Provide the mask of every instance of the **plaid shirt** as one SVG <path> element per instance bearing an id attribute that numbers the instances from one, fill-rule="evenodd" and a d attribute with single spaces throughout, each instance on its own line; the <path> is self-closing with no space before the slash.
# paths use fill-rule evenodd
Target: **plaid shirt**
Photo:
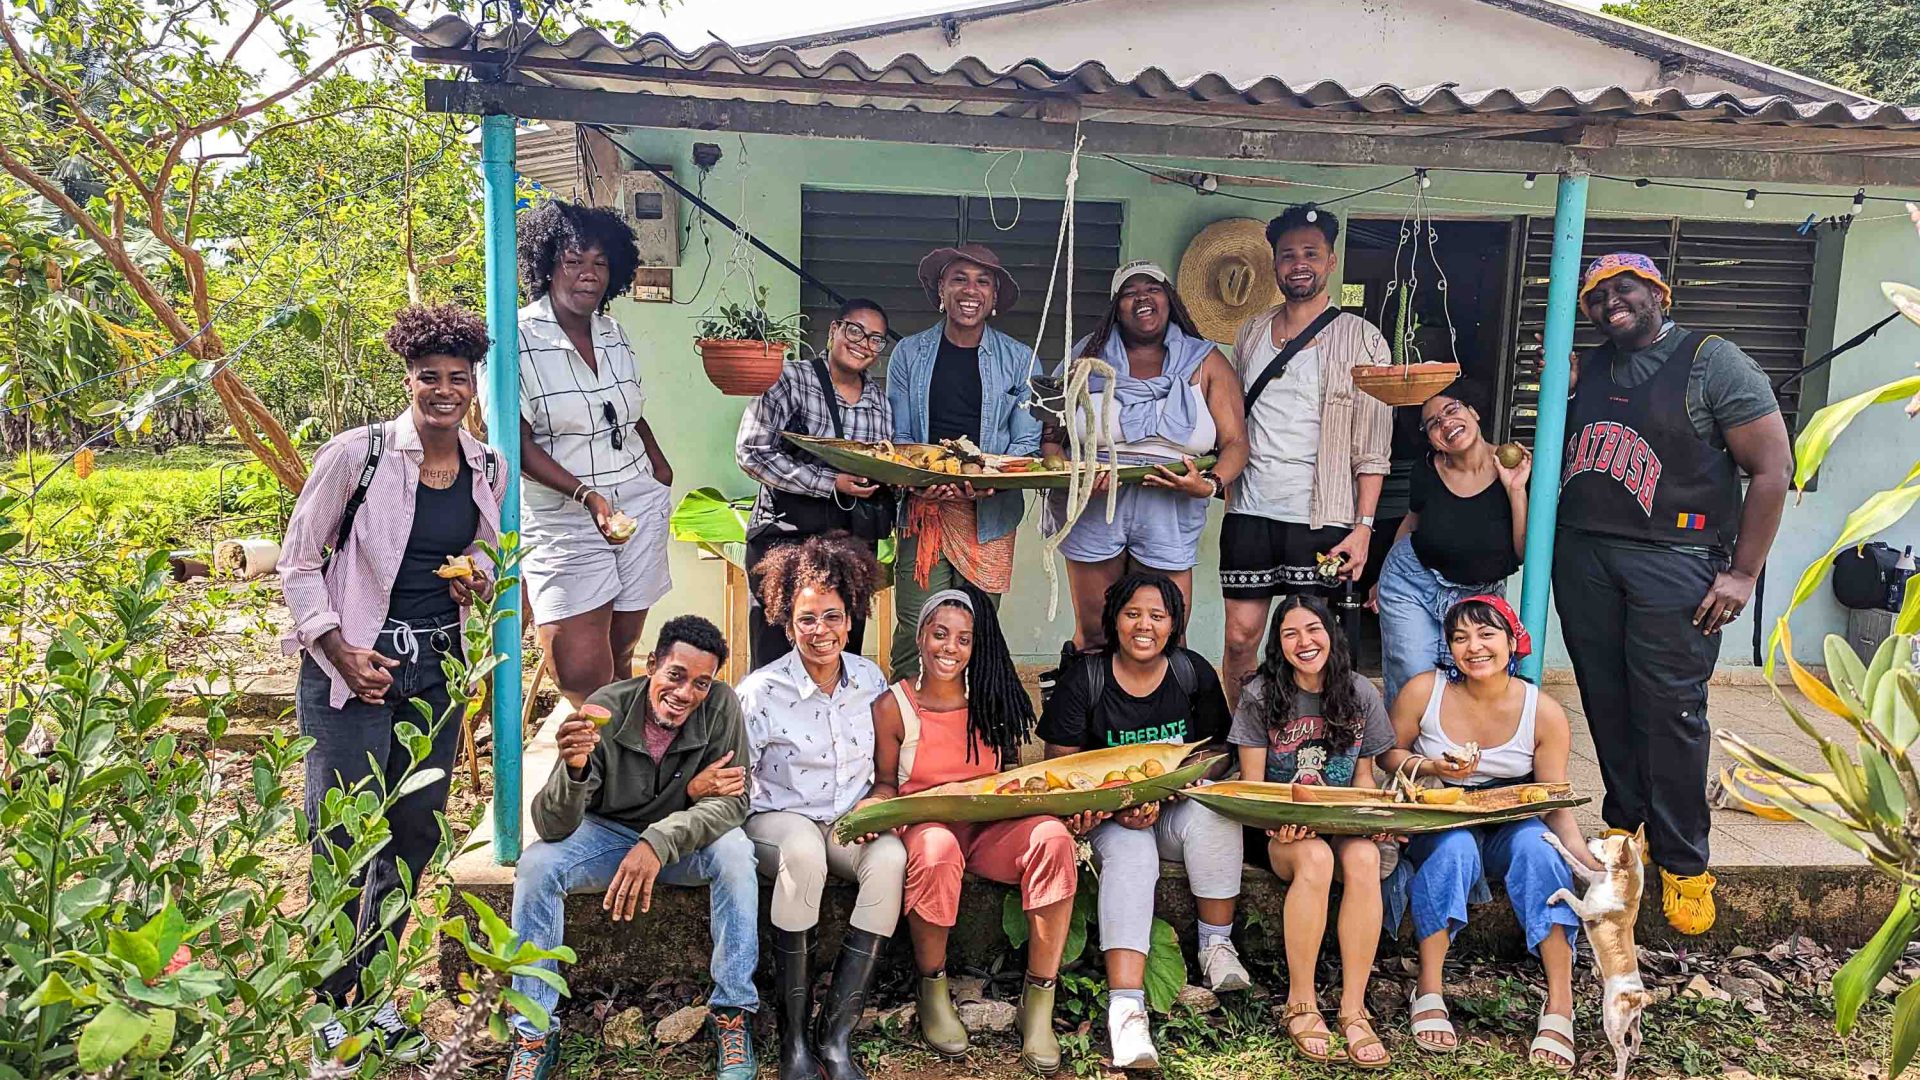
<path id="1" fill-rule="evenodd" d="M 835 430 L 829 403 L 810 360 L 788 360 L 775 384 L 751 402 L 741 419 L 736 442 L 736 461 L 741 470 L 761 484 L 748 525 L 749 533 L 773 520 L 771 489 L 820 497 L 834 497 L 837 471 L 788 443 L 780 434 L 784 431 L 834 438 Z M 870 375 L 864 382 L 860 399 L 853 404 L 839 403 L 845 439 L 875 443 L 893 438 L 892 410 L 882 388 Z"/>

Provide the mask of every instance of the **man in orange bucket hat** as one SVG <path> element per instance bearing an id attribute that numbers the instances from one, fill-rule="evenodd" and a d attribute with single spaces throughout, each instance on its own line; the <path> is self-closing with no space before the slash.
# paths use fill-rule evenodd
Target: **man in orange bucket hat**
<path id="1" fill-rule="evenodd" d="M 1553 577 L 1561 626 L 1606 785 L 1603 815 L 1611 833 L 1645 827 L 1651 860 L 1661 868 L 1663 908 L 1670 923 L 1684 934 L 1704 933 L 1716 919 L 1708 847 L 1709 810 L 1705 792 L 1711 732 L 1706 717 L 1707 683 L 1720 653 L 1723 629 L 1746 609 L 1778 527 L 1792 466 L 1789 438 L 1769 380 L 1754 361 L 1727 339 L 1681 328 L 1669 316 L 1674 291 L 1652 258 L 1631 251 L 1596 258 L 1581 283 L 1580 306 L 1607 341 L 1575 362 L 1575 389 L 1569 401 Z M 1742 471 L 1752 477 L 1743 501 L 1740 479 Z"/>

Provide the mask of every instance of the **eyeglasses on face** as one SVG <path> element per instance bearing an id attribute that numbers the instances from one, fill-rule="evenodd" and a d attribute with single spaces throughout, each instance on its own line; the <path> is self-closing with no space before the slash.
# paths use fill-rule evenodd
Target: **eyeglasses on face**
<path id="1" fill-rule="evenodd" d="M 871 351 L 877 354 L 886 351 L 890 344 L 885 331 L 869 331 L 858 324 L 848 320 L 839 320 L 830 325 L 839 328 L 842 339 L 849 347 Z"/>
<path id="2" fill-rule="evenodd" d="M 838 631 L 845 628 L 849 622 L 848 615 L 842 610 L 834 609 L 817 616 L 810 613 L 795 617 L 793 621 L 796 628 L 803 633 L 809 634 L 814 633 L 823 628 L 830 631 Z"/>
<path id="3" fill-rule="evenodd" d="M 1438 414 L 1423 421 L 1420 425 L 1421 433 L 1430 435 L 1435 427 L 1447 421 L 1459 418 L 1467 408 L 1463 402 L 1453 401 L 1443 407 Z"/>
<path id="4" fill-rule="evenodd" d="M 617 451 L 622 449 L 624 444 L 624 431 L 617 412 L 611 401 L 603 401 L 602 410 L 603 417 L 610 428 L 612 448 Z"/>

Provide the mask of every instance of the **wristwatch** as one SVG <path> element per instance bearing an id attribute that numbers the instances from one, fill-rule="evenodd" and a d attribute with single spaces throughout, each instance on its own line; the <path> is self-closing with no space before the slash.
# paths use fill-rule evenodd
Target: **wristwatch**
<path id="1" fill-rule="evenodd" d="M 1362 515 L 1357 520 L 1357 526 L 1364 526 L 1370 529 L 1374 529 L 1375 519 L 1372 515 Z"/>

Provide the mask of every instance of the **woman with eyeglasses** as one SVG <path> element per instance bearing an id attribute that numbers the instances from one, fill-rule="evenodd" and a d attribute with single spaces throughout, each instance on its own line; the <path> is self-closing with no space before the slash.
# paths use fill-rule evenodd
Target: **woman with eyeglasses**
<path id="1" fill-rule="evenodd" d="M 875 738 L 871 704 L 886 691 L 886 678 L 876 664 L 848 650 L 850 627 L 868 611 L 880 574 L 873 555 L 844 532 L 778 545 L 760 563 L 760 590 L 768 617 L 792 640 L 792 651 L 747 676 L 738 687 L 751 753 L 751 814 L 743 827 L 754 844 L 762 876 L 772 882 L 771 919 L 780 1026 L 779 1080 L 865 1080 L 848 1043 L 865 1005 L 867 989 L 900 918 L 907 853 L 900 839 L 891 833 L 844 845 L 833 837 L 832 823 L 867 796 L 874 783 Z M 829 876 L 857 883 L 856 899 L 839 950 L 831 988 L 811 1033 L 811 962 L 824 885 Z"/>
<path id="2" fill-rule="evenodd" d="M 532 302 L 518 312 L 522 470 L 522 541 L 527 551 L 520 566 L 528 604 L 560 692 L 577 708 L 599 687 L 632 675 L 632 658 L 650 607 L 671 589 L 667 558 L 672 470 L 641 411 L 645 398 L 632 349 L 618 322 L 605 314 L 610 302 L 630 288 L 639 262 L 632 230 L 612 211 L 554 200 L 520 215 L 519 272 Z"/>
<path id="3" fill-rule="evenodd" d="M 893 493 L 862 477 L 840 471 L 782 438 L 783 431 L 876 443 L 893 437 L 893 412 L 885 391 L 867 374 L 889 345 L 887 314 L 874 300 L 852 299 L 843 303 L 829 327 L 825 355 L 787 361 L 774 385 L 753 400 L 742 416 L 736 440 L 736 461 L 741 470 L 761 483 L 748 523 L 746 561 L 752 583 L 749 616 L 751 666 L 755 671 L 782 657 L 790 647 L 786 626 L 768 619 L 762 597 L 761 564 L 775 548 L 843 529 L 872 552 L 893 527 Z M 864 640 L 865 608 L 854 616 L 847 638 L 847 651 L 860 656 Z"/>
<path id="4" fill-rule="evenodd" d="M 1529 451 L 1512 467 L 1503 466 L 1481 430 L 1481 415 L 1474 403 L 1483 400 L 1474 383 L 1462 379 L 1441 390 L 1421 406 L 1421 428 L 1431 450 L 1414 462 L 1409 505 L 1368 605 L 1380 615 L 1385 696 L 1390 706 L 1403 686 L 1417 674 L 1443 665 L 1447 652 L 1441 624 L 1449 608 L 1472 595 L 1504 595 L 1504 581 L 1519 568 L 1524 551 L 1527 520 L 1527 485 L 1532 468 Z"/>

